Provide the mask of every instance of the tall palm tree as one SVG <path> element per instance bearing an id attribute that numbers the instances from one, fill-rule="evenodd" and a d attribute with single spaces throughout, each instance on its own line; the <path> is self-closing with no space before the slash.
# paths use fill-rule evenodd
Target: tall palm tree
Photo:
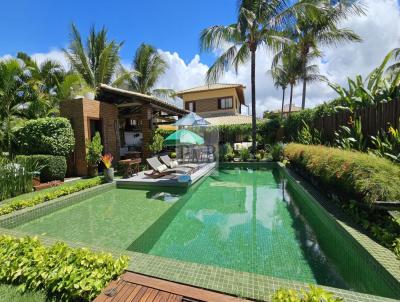
<path id="1" fill-rule="evenodd" d="M 219 77 L 223 74 L 227 66 L 233 65 L 235 71 L 250 58 L 251 62 L 251 91 L 252 113 L 252 148 L 254 153 L 256 149 L 256 90 L 255 83 L 256 51 L 261 47 L 267 47 L 276 50 L 288 41 L 282 36 L 281 29 L 284 22 L 290 19 L 291 13 L 303 4 L 301 2 L 288 6 L 287 1 L 281 0 L 240 0 L 239 5 L 237 23 L 225 26 L 217 25 L 203 30 L 200 37 L 201 51 L 209 51 L 222 49 L 227 45 L 229 45 L 228 49 L 224 51 L 209 69 L 206 78 L 207 82 L 216 82 Z"/>
<path id="2" fill-rule="evenodd" d="M 113 85 L 116 82 L 120 82 L 122 77 L 127 77 L 129 74 L 119 72 L 121 68 L 119 52 L 124 42 L 119 43 L 113 40 L 110 41 L 107 36 L 107 31 L 104 26 L 98 33 L 93 26 L 91 29 L 85 46 L 78 30 L 74 24 L 71 25 L 71 40 L 68 49 L 63 49 L 64 52 L 70 63 L 73 70 L 80 74 L 89 86 L 94 90 L 101 83 Z"/>
<path id="3" fill-rule="evenodd" d="M 11 154 L 10 150 L 12 137 L 12 130 L 21 120 L 21 110 L 22 110 L 26 100 L 27 89 L 27 85 L 23 80 L 26 69 L 22 62 L 21 62 L 16 59 L 8 59 L 10 60 L 0 61 L 0 146 L 2 151 L 7 151 Z"/>
<path id="4" fill-rule="evenodd" d="M 283 114 L 285 99 L 285 92 L 289 83 L 289 79 L 286 70 L 282 67 L 284 66 L 274 66 L 270 71 L 272 78 L 274 82 L 274 86 L 277 88 L 281 88 L 282 90 L 282 94 L 281 115 L 281 120 L 283 120 Z"/>
<path id="5" fill-rule="evenodd" d="M 132 64 L 132 68 L 137 73 L 121 82 L 118 86 L 144 94 L 149 94 L 157 96 L 174 97 L 175 92 L 172 89 L 162 88 L 155 89 L 154 87 L 159 79 L 166 71 L 168 67 L 167 63 L 158 52 L 156 48 L 150 45 L 142 43 L 136 51 Z"/>
<path id="6" fill-rule="evenodd" d="M 302 62 L 302 79 L 303 83 L 302 100 L 302 109 L 305 108 L 307 84 L 308 79 L 307 70 L 307 66 L 310 60 L 310 53 L 319 53 L 320 46 L 336 46 L 344 42 L 360 42 L 361 38 L 350 29 L 338 27 L 341 22 L 351 16 L 358 15 L 362 15 L 365 13 L 363 5 L 356 1 L 354 2 L 346 1 L 337 5 L 332 6 L 330 0 L 307 0 L 316 5 L 306 13 L 296 16 L 296 21 L 293 25 L 293 29 L 294 39 L 299 46 L 299 52 Z M 317 6 L 317 10 L 313 9 Z"/>

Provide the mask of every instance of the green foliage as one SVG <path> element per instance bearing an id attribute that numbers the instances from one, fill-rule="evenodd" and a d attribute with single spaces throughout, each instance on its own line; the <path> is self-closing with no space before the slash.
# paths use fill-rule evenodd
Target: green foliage
<path id="1" fill-rule="evenodd" d="M 75 142 L 73 131 L 70 123 L 68 119 L 59 117 L 60 118 L 41 118 L 29 121 L 21 128 L 13 132 L 13 149 L 16 154 L 45 154 L 67 156 L 72 152 Z"/>
<path id="2" fill-rule="evenodd" d="M 99 132 L 96 132 L 94 136 L 90 142 L 89 139 L 86 143 L 86 160 L 89 166 L 94 166 L 98 164 L 101 160 L 102 150 L 103 152 L 103 146 L 101 143 L 101 137 Z"/>
<path id="3" fill-rule="evenodd" d="M 400 163 L 400 129 L 394 129 L 391 125 L 387 132 L 383 131 L 378 132 L 378 136 L 371 136 L 371 141 L 374 147 L 373 153 L 374 153 L 381 157 L 385 157 L 395 162 Z"/>
<path id="4" fill-rule="evenodd" d="M 108 282 L 119 276 L 128 265 L 128 257 L 124 256 L 114 259 L 111 254 L 101 253 L 96 253 L 84 248 L 70 248 L 64 243 L 59 242 L 50 247 L 43 246 L 38 239 L 29 237 L 21 238 L 16 238 L 4 235 L 0 237 L 0 261 L 2 265 L 0 269 L 0 281 L 20 285 L 21 291 L 34 290 L 42 290 L 48 293 L 49 296 L 57 297 L 57 301 L 91 301 L 98 295 Z"/>
<path id="5" fill-rule="evenodd" d="M 64 156 L 44 155 L 17 155 L 16 158 L 16 162 L 23 164 L 28 164 L 34 167 L 35 163 L 41 168 L 35 171 L 40 171 L 40 178 L 41 182 L 47 182 L 55 180 L 64 180 L 65 174 L 66 174 L 67 166 L 66 160 Z"/>
<path id="6" fill-rule="evenodd" d="M 321 144 L 321 136 L 320 132 L 316 129 L 312 127 L 311 127 L 306 123 L 305 123 L 303 119 L 303 128 L 298 132 L 297 137 L 297 141 L 302 144 L 309 145 L 317 145 Z"/>
<path id="7" fill-rule="evenodd" d="M 177 155 L 176 152 L 171 152 L 170 155 L 171 158 L 174 159 L 175 159 Z"/>
<path id="8" fill-rule="evenodd" d="M 33 187 L 32 184 L 33 172 L 37 171 L 40 167 L 36 161 L 18 161 L 20 162 L 11 161 L 6 158 L 0 158 L 0 200 L 6 199 L 15 196 L 32 191 Z"/>
<path id="9" fill-rule="evenodd" d="M 234 159 L 235 155 L 234 151 L 231 144 L 229 143 L 225 143 L 224 145 L 220 146 L 220 150 L 219 148 L 220 154 L 220 160 L 228 161 L 232 161 Z"/>
<path id="10" fill-rule="evenodd" d="M 347 150 L 351 150 L 352 149 L 360 151 L 367 151 L 367 142 L 362 132 L 362 127 L 361 118 L 358 118 L 353 122 L 351 118 L 349 122 L 349 127 L 344 125 L 340 126 L 339 132 L 335 132 L 336 140 L 336 144 L 339 148 Z"/>
<path id="11" fill-rule="evenodd" d="M 310 284 L 308 292 L 307 290 L 298 291 L 291 289 L 280 289 L 275 292 L 272 298 L 272 302 L 338 302 L 343 301 L 343 299 L 335 297 L 332 293 L 325 290 L 319 287 L 314 286 Z"/>
<path id="12" fill-rule="evenodd" d="M 154 154 L 156 154 L 163 150 L 164 137 L 163 137 L 157 130 L 153 132 L 151 143 L 149 146 L 149 150 Z"/>
<path id="13" fill-rule="evenodd" d="M 285 136 L 286 140 L 291 141 L 298 141 L 298 135 L 304 126 L 305 124 L 311 127 L 314 119 L 316 115 L 316 110 L 314 109 L 306 109 L 301 111 L 292 113 L 284 120 L 284 126 Z"/>
<path id="14" fill-rule="evenodd" d="M 51 300 L 47 298 L 45 294 L 41 291 L 26 291 L 25 293 L 21 293 L 17 286 L 15 285 L 0 284 L 0 293 L 1 301 L 24 302 L 50 302 Z"/>
<path id="15" fill-rule="evenodd" d="M 284 145 L 281 143 L 277 143 L 273 145 L 272 146 L 270 151 L 272 159 L 272 160 L 276 162 L 281 161 L 283 159 L 283 155 Z"/>
<path id="16" fill-rule="evenodd" d="M 25 198 L 22 197 L 8 202 L 0 206 L 0 216 L 5 215 L 18 210 L 25 208 L 34 206 L 57 198 L 63 196 L 71 194 L 85 189 L 99 185 L 103 183 L 103 179 L 99 177 L 95 178 L 80 180 L 70 184 L 67 183 L 58 187 L 51 191 L 39 191 L 32 195 Z"/>
<path id="17" fill-rule="evenodd" d="M 257 132 L 260 139 L 260 142 L 265 145 L 270 144 L 274 144 L 276 141 L 277 133 L 281 126 L 281 123 L 279 119 L 275 118 L 263 121 L 258 123 L 257 128 Z"/>
<path id="18" fill-rule="evenodd" d="M 346 199 L 350 198 L 371 205 L 376 201 L 392 201 L 400 199 L 400 187 L 392 184 L 400 183 L 400 167 L 393 164 L 388 160 L 364 153 L 353 151 L 347 151 L 339 149 L 322 146 L 309 146 L 291 143 L 285 147 L 285 155 L 292 165 L 300 169 L 316 179 L 323 190 L 336 192 L 337 195 Z"/>
<path id="19" fill-rule="evenodd" d="M 239 154 L 241 161 L 245 161 L 244 162 L 249 160 L 250 158 L 250 150 L 246 148 L 244 148 L 239 151 Z"/>

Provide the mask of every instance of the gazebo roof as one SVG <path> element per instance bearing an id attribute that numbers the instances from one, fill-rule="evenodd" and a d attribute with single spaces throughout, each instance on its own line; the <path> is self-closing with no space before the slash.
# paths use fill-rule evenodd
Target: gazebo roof
<path id="1" fill-rule="evenodd" d="M 153 107 L 169 114 L 180 116 L 190 113 L 188 111 L 172 104 L 166 101 L 160 99 L 154 96 L 140 93 L 117 88 L 104 84 L 100 84 L 98 88 L 98 100 L 106 102 L 116 104 L 119 108 L 128 107 L 136 107 L 140 108 L 144 104 L 149 104 Z"/>

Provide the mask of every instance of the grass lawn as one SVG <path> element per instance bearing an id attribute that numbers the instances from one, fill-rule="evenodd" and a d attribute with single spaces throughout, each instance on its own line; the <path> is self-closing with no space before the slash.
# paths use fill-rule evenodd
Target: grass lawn
<path id="1" fill-rule="evenodd" d="M 45 294 L 41 292 L 29 292 L 22 294 L 17 290 L 17 286 L 13 285 L 0 284 L 0 302 L 43 302 L 48 301 Z"/>

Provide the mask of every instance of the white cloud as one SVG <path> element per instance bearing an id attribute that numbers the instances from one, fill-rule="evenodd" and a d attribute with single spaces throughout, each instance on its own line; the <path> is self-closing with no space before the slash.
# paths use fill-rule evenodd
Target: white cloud
<path id="1" fill-rule="evenodd" d="M 45 61 L 50 59 L 59 62 L 65 69 L 69 69 L 69 64 L 67 59 L 64 54 L 61 50 L 55 50 L 51 50 L 51 51 L 47 53 L 36 53 L 31 56 L 38 64 L 40 64 Z"/>
<path id="2" fill-rule="evenodd" d="M 327 76 L 332 81 L 344 85 L 347 81 L 347 76 L 353 77 L 359 73 L 365 77 L 374 68 L 380 64 L 386 54 L 392 49 L 399 46 L 400 40 L 400 8 L 396 0 L 366 0 L 365 2 L 368 8 L 367 15 L 360 17 L 352 17 L 340 26 L 350 28 L 362 37 L 363 43 L 348 43 L 335 48 L 329 48 L 323 49 L 325 63 L 316 62 L 320 67 L 321 73 Z M 176 89 L 182 89 L 204 84 L 204 79 L 208 67 L 200 62 L 200 58 L 197 54 L 190 63 L 186 64 L 177 53 L 171 53 L 160 50 L 170 65 L 170 69 L 157 85 L 161 87 L 170 87 Z M 267 72 L 271 65 L 272 55 L 260 49 L 257 54 L 256 84 L 257 98 L 257 114 L 261 115 L 264 110 L 280 108 L 281 91 L 274 87 L 271 78 Z M 311 107 L 335 97 L 335 93 L 324 83 L 309 84 L 307 96 L 307 107 Z M 237 75 L 231 68 L 226 73 L 219 82 L 239 82 L 247 86 L 246 93 L 246 98 L 248 105 L 251 101 L 250 88 L 250 62 L 240 67 Z M 294 104 L 301 105 L 301 84 L 294 89 Z M 288 92 L 286 100 L 288 102 Z"/>

